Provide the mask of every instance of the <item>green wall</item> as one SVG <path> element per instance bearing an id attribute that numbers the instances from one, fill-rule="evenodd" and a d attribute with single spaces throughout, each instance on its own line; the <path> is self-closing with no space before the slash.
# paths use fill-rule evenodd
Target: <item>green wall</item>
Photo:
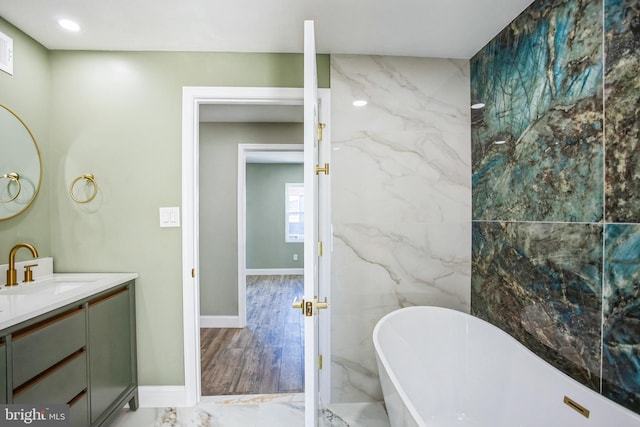
<path id="1" fill-rule="evenodd" d="M 28 242 L 34 244 L 42 257 L 51 255 L 51 248 L 49 228 L 50 196 L 50 181 L 51 165 L 45 160 L 48 156 L 50 145 L 49 136 L 50 118 L 50 76 L 49 52 L 41 45 L 4 20 L 0 17 L 0 31 L 14 39 L 14 75 L 0 71 L 0 103 L 6 106 L 19 116 L 28 126 L 37 142 L 43 162 L 43 175 L 39 194 L 29 208 L 21 214 L 13 218 L 0 221 L 0 264 L 8 263 L 9 250 L 18 242 Z M 19 260 L 26 259 L 30 255 L 28 251 L 19 251 L 17 256 Z M 0 285 L 4 283 L 4 278 L 0 278 Z M 0 170 L 0 174 L 7 173 Z"/>
<path id="2" fill-rule="evenodd" d="M 184 53 L 73 52 L 51 52 L 52 88 L 51 163 L 56 171 L 52 204 L 52 248 L 58 271 L 134 271 L 140 274 L 137 287 L 140 367 L 139 372 L 141 385 L 171 385 L 184 383 L 183 361 L 181 228 L 159 228 L 158 207 L 181 205 L 181 103 L 183 86 L 302 86 L 302 64 L 300 55 Z M 87 206 L 70 202 L 67 192 L 68 184 L 77 176 L 86 172 L 94 173 L 101 190 L 98 199 Z"/>
<path id="3" fill-rule="evenodd" d="M 254 269 L 303 268 L 304 243 L 285 242 L 285 183 L 303 183 L 303 164 L 248 164 L 246 171 L 247 217 L 247 251 L 246 268 Z M 293 262 L 293 254 L 298 254 L 298 260 Z"/>
<path id="4" fill-rule="evenodd" d="M 141 385 L 179 385 L 184 383 L 182 315 L 181 249 L 181 230 L 177 228 L 159 228 L 158 207 L 181 205 L 181 102 L 183 86 L 257 86 L 302 87 L 302 55 L 296 54 L 48 51 L 1 20 L 1 29 L 16 39 L 15 77 L 0 75 L 0 102 L 12 105 L 30 126 L 42 149 L 45 175 L 40 193 L 34 205 L 25 213 L 14 219 L 0 222 L 1 249 L 3 257 L 14 242 L 31 241 L 40 249 L 41 255 L 53 255 L 57 272 L 130 271 L 139 273 L 137 292 L 139 375 Z M 68 195 L 69 185 L 78 175 L 93 172 L 100 189 L 95 200 L 87 204 L 76 204 Z M 329 59 L 322 55 L 319 59 L 320 87 L 328 87 Z"/>

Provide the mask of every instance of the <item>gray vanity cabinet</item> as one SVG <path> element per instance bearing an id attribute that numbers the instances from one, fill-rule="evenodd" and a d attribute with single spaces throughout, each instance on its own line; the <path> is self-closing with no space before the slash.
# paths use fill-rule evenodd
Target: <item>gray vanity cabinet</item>
<path id="1" fill-rule="evenodd" d="M 90 394 L 91 422 L 96 423 L 104 416 L 115 402 L 119 402 L 121 397 L 131 392 L 136 387 L 136 374 L 135 357 L 131 357 L 135 349 L 135 326 L 132 315 L 133 305 L 133 288 L 125 287 L 89 302 L 89 338 L 90 358 L 89 362 L 90 372 Z M 130 404 L 137 405 L 135 399 Z"/>
<path id="2" fill-rule="evenodd" d="M 0 331 L 0 403 L 39 404 L 60 403 L 69 405 L 70 425 L 74 427 L 90 427 L 106 426 L 126 403 L 135 410 L 138 405 L 134 281 L 131 281 Z"/>
<path id="3" fill-rule="evenodd" d="M 7 382 L 6 345 L 4 338 L 0 338 L 0 403 L 7 403 Z"/>

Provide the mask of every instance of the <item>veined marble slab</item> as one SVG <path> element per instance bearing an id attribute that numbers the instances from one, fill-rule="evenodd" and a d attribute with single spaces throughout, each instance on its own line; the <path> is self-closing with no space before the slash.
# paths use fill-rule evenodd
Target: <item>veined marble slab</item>
<path id="1" fill-rule="evenodd" d="M 111 425 L 115 427 L 143 427 L 148 426 L 163 427 L 304 427 L 304 397 L 301 393 L 291 395 L 262 395 L 203 397 L 198 406 L 186 408 L 143 408 L 133 411 L 125 409 Z M 377 402 L 371 403 L 331 405 L 323 410 L 320 426 L 325 427 L 388 427 L 389 423 L 383 405 Z"/>
<path id="2" fill-rule="evenodd" d="M 332 401 L 344 403 L 382 400 L 372 340 L 373 329 L 378 320 L 390 311 L 409 305 L 440 305 L 468 312 L 470 306 L 471 200 L 471 167 L 469 78 L 468 61 L 458 60 L 400 57 L 331 55 L 332 105 L 332 220 L 333 224 L 331 336 Z M 366 107 L 356 107 L 351 104 L 356 99 L 368 100 Z"/>

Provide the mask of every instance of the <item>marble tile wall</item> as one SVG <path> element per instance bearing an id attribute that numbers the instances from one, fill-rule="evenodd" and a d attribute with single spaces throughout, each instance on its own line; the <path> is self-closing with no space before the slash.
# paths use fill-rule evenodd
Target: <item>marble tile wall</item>
<path id="1" fill-rule="evenodd" d="M 401 307 L 416 305 L 439 305 L 468 312 L 470 307 L 471 243 L 471 171 L 468 61 L 399 57 L 331 55 L 332 118 L 332 219 L 334 230 L 332 262 L 331 361 L 333 402 L 361 402 L 382 400 L 371 336 L 375 324 L 385 314 Z M 351 105 L 354 99 L 366 99 L 369 105 L 359 108 Z"/>
<path id="2" fill-rule="evenodd" d="M 537 0 L 471 60 L 471 99 L 486 102 L 486 108 L 472 112 L 472 201 L 473 223 L 471 312 L 503 328 L 553 365 L 589 387 L 636 412 L 640 412 L 640 224 L 640 157 L 637 145 L 640 135 L 638 116 L 640 76 L 640 0 Z"/>

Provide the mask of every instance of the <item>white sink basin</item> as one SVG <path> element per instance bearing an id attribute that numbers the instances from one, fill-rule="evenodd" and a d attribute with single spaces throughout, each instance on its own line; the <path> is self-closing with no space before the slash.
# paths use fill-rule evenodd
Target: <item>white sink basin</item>
<path id="1" fill-rule="evenodd" d="M 25 295 L 37 293 L 44 295 L 54 295 L 75 290 L 81 287 L 90 286 L 98 282 L 98 278 L 90 278 L 81 276 L 77 277 L 69 277 L 69 275 L 62 275 L 51 278 L 25 283 L 20 283 L 14 287 L 3 286 L 0 290 L 0 295 Z"/>

